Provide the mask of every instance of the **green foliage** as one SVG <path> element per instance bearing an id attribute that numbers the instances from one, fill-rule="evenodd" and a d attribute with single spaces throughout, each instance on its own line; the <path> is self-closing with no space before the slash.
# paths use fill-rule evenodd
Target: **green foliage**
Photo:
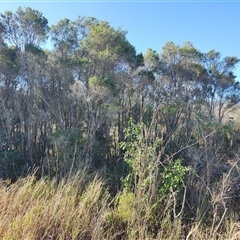
<path id="1" fill-rule="evenodd" d="M 118 205 L 117 203 L 118 213 L 119 215 L 124 221 L 131 222 L 134 217 L 136 205 L 136 199 L 133 193 L 131 192 L 123 191 L 123 192 L 118 198 Z"/>
<path id="2" fill-rule="evenodd" d="M 86 66 L 94 63 L 93 62 L 93 61 L 89 59 L 86 57 L 81 58 L 76 56 L 74 56 L 71 61 L 73 65 L 79 65 Z"/>
<path id="3" fill-rule="evenodd" d="M 92 88 L 99 89 L 101 87 L 105 87 L 111 91 L 112 91 L 113 94 L 116 94 L 116 86 L 114 82 L 111 78 L 112 77 L 106 77 L 102 78 L 98 76 L 94 76 L 90 78 L 89 79 L 89 86 Z"/>
<path id="4" fill-rule="evenodd" d="M 43 43 L 44 43 L 47 37 L 47 34 L 49 30 L 48 23 L 47 19 L 38 10 L 34 10 L 28 7 L 23 9 L 24 8 L 19 7 L 15 14 L 10 11 L 6 11 L 5 14 L 1 14 L 0 22 L 4 29 L 3 38 L 10 42 L 13 45 L 22 50 L 24 50 L 26 44 L 32 44 L 38 46 Z"/>
<path id="5" fill-rule="evenodd" d="M 8 149 L 8 150 L 3 150 L 0 156 L 0 178 L 7 179 L 11 179 L 11 181 L 16 181 L 20 176 L 23 177 L 25 176 L 28 170 L 28 166 L 26 164 L 20 151 Z"/>
<path id="6" fill-rule="evenodd" d="M 166 194 L 173 192 L 178 192 L 182 190 L 184 185 L 184 179 L 189 170 L 189 168 L 182 165 L 181 161 L 180 159 L 176 159 L 178 160 L 168 162 L 161 167 L 160 174 L 162 181 L 161 180 L 161 185 L 159 190 L 159 194 L 162 196 L 164 196 Z"/>
<path id="7" fill-rule="evenodd" d="M 135 66 L 136 68 L 140 66 L 144 66 L 144 58 L 141 52 L 139 55 L 138 53 L 135 57 Z"/>
<path id="8" fill-rule="evenodd" d="M 146 77 L 150 80 L 152 81 L 155 80 L 155 77 L 153 72 L 151 71 L 145 70 L 141 70 L 138 74 L 139 76 Z"/>
<path id="9" fill-rule="evenodd" d="M 156 51 L 151 49 L 150 47 L 148 50 L 147 48 L 147 51 L 144 56 L 144 63 L 149 67 L 153 68 L 153 69 L 157 67 L 159 60 L 159 56 Z"/>
<path id="10" fill-rule="evenodd" d="M 113 63 L 117 61 L 125 59 L 128 61 L 132 61 L 135 54 L 135 48 L 125 39 L 126 32 L 122 31 L 120 28 L 116 30 L 110 26 L 108 22 L 101 21 L 91 25 L 89 31 L 88 35 L 82 42 L 83 47 L 89 52 L 91 57 L 96 59 L 96 58 L 102 61 L 105 61 Z"/>
<path id="11" fill-rule="evenodd" d="M 80 16 L 74 21 L 70 21 L 69 19 L 65 18 L 57 22 L 57 24 L 51 26 L 51 32 L 50 30 L 51 40 L 52 40 L 56 50 L 59 51 L 63 54 L 64 54 L 74 53 L 74 51 L 78 50 L 79 44 L 82 39 L 86 36 L 89 28 L 93 23 L 97 22 L 97 20 L 93 18 L 89 18 L 81 17 Z"/>
<path id="12" fill-rule="evenodd" d="M 92 88 L 97 87 L 103 85 L 101 79 L 99 77 L 95 76 L 93 78 L 92 76 L 89 80 L 89 86 Z"/>
<path id="13" fill-rule="evenodd" d="M 151 153 L 151 146 L 146 146 L 144 140 L 143 131 L 144 125 L 136 125 L 131 117 L 129 121 L 129 125 L 125 132 L 125 137 L 126 141 L 121 143 L 120 142 L 120 147 L 125 151 L 124 160 L 128 166 L 128 174 L 126 178 L 122 179 L 124 186 L 128 191 L 132 191 L 133 189 L 138 183 L 140 175 L 144 175 L 141 183 L 139 184 L 144 184 L 148 182 L 147 172 L 146 166 L 151 169 L 153 163 Z"/>
<path id="14" fill-rule="evenodd" d="M 179 49 L 180 54 L 183 54 L 181 55 L 188 59 L 192 58 L 193 59 L 199 59 L 201 57 L 201 53 L 194 47 L 192 43 L 188 42 L 185 42 L 183 46 Z"/>
<path id="15" fill-rule="evenodd" d="M 179 107 L 175 104 L 169 105 L 171 104 L 164 104 L 166 105 L 162 105 L 162 112 L 165 114 L 169 114 L 170 116 L 176 114 L 177 110 L 177 107 Z"/>
<path id="16" fill-rule="evenodd" d="M 2 68 L 3 72 L 10 71 L 16 74 L 18 70 L 17 59 L 17 49 L 12 47 L 5 47 L 0 50 L 0 58 L 1 70 Z"/>
<path id="17" fill-rule="evenodd" d="M 157 154 L 156 152 L 157 146 L 161 141 L 155 144 L 149 144 L 144 134 L 144 125 L 142 124 L 136 126 L 131 118 L 129 122 L 129 127 L 125 130 L 125 134 L 126 142 L 122 142 L 121 146 L 125 152 L 124 160 L 128 165 L 128 176 L 123 179 L 124 188 L 130 191 L 134 190 L 132 184 L 136 187 L 139 187 L 144 189 L 149 187 L 154 179 L 154 175 L 159 171 L 155 168 L 159 168 L 160 172 L 159 178 L 160 178 L 159 192 L 161 196 L 168 193 L 173 192 L 177 192 L 183 189 L 184 182 L 184 178 L 189 170 L 188 167 L 183 166 L 180 159 L 173 161 L 168 161 L 159 165 L 159 167 L 156 163 L 156 158 Z"/>
<path id="18" fill-rule="evenodd" d="M 26 44 L 25 46 L 25 50 L 26 52 L 30 52 L 34 55 L 38 55 L 44 53 L 43 50 L 38 47 L 33 45 L 34 44 Z"/>

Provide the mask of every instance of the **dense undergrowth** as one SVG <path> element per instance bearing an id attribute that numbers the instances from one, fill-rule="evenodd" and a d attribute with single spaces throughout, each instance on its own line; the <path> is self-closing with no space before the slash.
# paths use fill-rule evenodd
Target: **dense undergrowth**
<path id="1" fill-rule="evenodd" d="M 231 219 L 224 219 L 219 226 L 213 224 L 209 226 L 200 219 L 195 219 L 189 226 L 183 216 L 174 216 L 174 194 L 168 194 L 158 202 L 158 206 L 148 206 L 141 200 L 135 201 L 136 195 L 125 192 L 127 191 L 120 192 L 114 197 L 110 195 L 105 183 L 96 175 L 89 176 L 85 170 L 69 178 L 58 182 L 54 179 L 43 178 L 37 182 L 34 176 L 30 176 L 10 185 L 6 182 L 1 182 L 0 197 L 0 238 L 5 240 L 16 239 L 23 240 L 38 239 L 84 239 L 150 239 L 228 239 L 236 240 L 240 238 L 240 223 Z M 149 212 L 145 212 L 145 216 L 140 214 L 139 209 L 145 209 L 149 207 Z M 146 196 L 146 200 L 150 200 L 151 196 Z"/>
<path id="2" fill-rule="evenodd" d="M 135 124 L 132 118 L 124 132 L 126 139 L 119 145 L 125 154 L 122 163 L 124 167 L 124 173 L 110 172 L 106 166 L 94 171 L 92 167 L 86 163 L 87 167 L 71 167 L 69 172 L 60 172 L 50 168 L 49 173 L 36 171 L 13 182 L 9 180 L 2 180 L 0 187 L 0 239 L 9 240 L 16 239 L 23 240 L 74 239 L 78 240 L 99 239 L 129 240 L 186 239 L 190 240 L 221 239 L 238 240 L 240 236 L 239 206 L 239 177 L 240 169 L 237 155 L 223 164 L 220 160 L 209 165 L 210 158 L 206 159 L 207 164 L 203 173 L 197 165 L 196 159 L 199 149 L 195 149 L 189 145 L 189 154 L 193 159 L 174 158 L 174 154 L 168 157 L 159 147 L 165 139 L 159 138 L 152 142 L 150 131 L 145 124 Z M 217 168 L 222 173 L 215 172 Z M 119 181 L 114 182 L 113 177 Z"/>

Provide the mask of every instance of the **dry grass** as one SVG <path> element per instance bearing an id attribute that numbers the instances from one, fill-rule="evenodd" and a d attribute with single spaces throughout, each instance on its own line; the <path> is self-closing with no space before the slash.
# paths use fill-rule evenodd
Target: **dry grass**
<path id="1" fill-rule="evenodd" d="M 94 239 L 99 240 L 104 239 L 108 240 L 113 239 L 119 240 L 129 239 L 131 240 L 136 239 L 136 235 L 132 231 L 133 222 L 130 212 L 131 205 L 119 207 L 112 202 L 103 182 L 98 177 L 93 177 L 91 181 L 86 180 L 86 174 L 80 173 L 68 180 L 62 180 L 59 184 L 55 180 L 43 179 L 37 181 L 31 176 L 27 178 L 19 180 L 15 184 L 9 185 L 2 182 L 0 186 L 0 239 L 7 240 L 41 240 L 60 239 L 64 240 L 73 239 L 83 240 Z M 154 237 L 147 233 L 138 240 L 153 239 L 172 239 L 176 240 L 185 239 L 203 240 L 208 239 L 236 240 L 240 239 L 240 226 L 235 222 L 227 221 L 225 224 L 225 232 L 221 234 L 217 233 L 213 236 L 210 228 L 205 228 L 197 223 L 190 228 L 187 233 L 183 231 L 184 227 L 180 218 L 173 221 L 166 219 L 159 228 Z M 129 211 L 125 213 L 121 212 L 125 209 Z M 137 230 L 141 233 L 141 228 Z"/>
<path id="2" fill-rule="evenodd" d="M 102 224 L 108 211 L 107 201 L 109 197 L 107 193 L 103 193 L 103 186 L 101 181 L 95 178 L 86 186 L 85 191 L 82 185 L 84 181 L 83 177 L 79 175 L 72 179 L 67 181 L 63 181 L 57 185 L 55 181 L 45 179 L 35 182 L 34 177 L 29 177 L 21 180 L 10 186 L 1 187 L 0 194 L 0 239 L 10 240 L 51 239 L 101 239 Z"/>

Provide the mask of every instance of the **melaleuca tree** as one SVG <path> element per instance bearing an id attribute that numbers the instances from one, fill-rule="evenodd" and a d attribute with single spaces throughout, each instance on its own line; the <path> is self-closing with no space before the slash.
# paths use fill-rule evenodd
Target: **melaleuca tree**
<path id="1" fill-rule="evenodd" d="M 68 19 L 63 19 L 51 26 L 50 34 L 53 45 L 52 51 L 47 51 L 47 58 L 44 71 L 44 77 L 39 87 L 39 93 L 42 104 L 46 110 L 50 118 L 48 123 L 49 129 L 48 136 L 48 148 L 46 158 L 49 161 L 52 168 L 56 169 L 55 174 L 65 174 L 74 164 L 74 169 L 81 159 L 84 151 L 81 151 L 81 153 L 77 154 L 82 148 L 82 132 L 85 130 L 84 123 L 86 113 L 85 108 L 86 103 L 84 88 L 83 84 L 84 80 L 79 77 L 81 72 L 86 72 L 83 65 L 81 50 L 79 47 L 79 41 L 86 35 L 88 27 L 92 19 L 79 18 L 75 21 L 71 21 Z"/>
<path id="2" fill-rule="evenodd" d="M 38 10 L 34 10 L 28 7 L 24 8 L 19 7 L 15 13 L 9 11 L 5 11 L 7 12 L 1 14 L 0 23 L 3 28 L 3 37 L 9 44 L 14 46 L 21 50 L 24 50 L 26 45 L 31 44 L 29 45 L 39 46 L 45 42 L 49 28 L 47 19 Z"/>
<path id="3" fill-rule="evenodd" d="M 134 87 L 136 90 L 136 111 L 134 114 L 137 119 L 135 119 L 139 122 L 148 121 L 151 119 L 151 113 L 153 109 L 154 104 L 151 100 L 152 95 L 153 87 L 155 83 L 155 78 L 159 60 L 159 57 L 155 50 L 149 49 L 148 49 L 144 56 L 143 60 L 144 60 L 142 65 L 137 68 L 134 72 L 133 76 L 134 82 Z"/>
<path id="4" fill-rule="evenodd" d="M 94 155 L 98 157 L 99 162 L 108 155 L 107 153 L 111 144 L 110 130 L 112 125 L 116 123 L 112 121 L 115 117 L 116 111 L 111 111 L 115 108 L 117 101 L 117 95 L 121 87 L 121 83 L 117 82 L 118 78 L 116 76 L 121 72 L 125 72 L 129 62 L 134 61 L 135 53 L 135 49 L 126 39 L 126 33 L 120 29 L 115 29 L 106 22 L 96 22 L 90 26 L 87 36 L 80 42 L 80 49 L 85 53 L 84 58 L 86 61 L 86 65 L 89 75 L 86 81 L 86 86 L 88 91 L 88 95 L 89 103 L 88 101 L 87 127 L 88 143 L 90 144 L 89 149 L 92 149 L 92 144 L 95 140 L 98 147 L 97 149 L 106 149 L 106 152 L 101 154 L 99 152 Z"/>
<path id="5" fill-rule="evenodd" d="M 58 22 L 54 25 L 51 26 L 50 34 L 52 43 L 53 43 L 54 52 L 58 53 L 62 60 L 70 58 L 73 60 L 71 61 L 78 60 L 75 58 L 81 59 L 83 53 L 81 53 L 81 49 L 79 47 L 80 41 L 87 36 L 89 29 L 89 27 L 97 21 L 95 18 L 87 18 L 79 16 L 75 21 L 72 21 L 66 18 L 63 19 Z M 74 59 L 72 58 L 75 57 Z"/>
<path id="6" fill-rule="evenodd" d="M 15 13 L 8 11 L 1 15 L 0 20 L 1 30 L 1 34 L 5 47 L 4 49 L 5 53 L 4 55 L 11 60 L 11 67 L 13 73 L 17 68 L 17 74 L 11 75 L 8 81 L 5 80 L 6 85 L 9 89 L 9 82 L 15 88 L 9 99 L 8 104 L 12 101 L 14 102 L 14 107 L 9 107 L 8 111 L 14 112 L 17 121 L 11 121 L 12 136 L 16 136 L 18 133 L 18 148 L 22 157 L 28 165 L 28 167 L 33 167 L 37 161 L 34 156 L 36 139 L 38 128 L 34 114 L 36 103 L 36 90 L 41 73 L 41 69 L 39 65 L 44 54 L 40 47 L 47 40 L 48 27 L 46 18 L 39 11 L 28 8 L 21 8 L 19 7 Z"/>
<path id="7" fill-rule="evenodd" d="M 232 73 L 239 62 L 238 58 L 234 56 L 229 56 L 222 58 L 220 52 L 216 52 L 214 49 L 202 55 L 202 64 L 206 70 L 205 82 L 202 84 L 204 88 L 205 86 L 207 96 L 206 97 L 206 101 L 208 112 L 210 119 L 215 116 L 221 122 L 224 116 L 224 114 L 228 108 L 232 103 L 236 104 L 236 100 L 235 96 L 239 95 L 239 83 L 235 81 L 236 76 Z"/>
<path id="8" fill-rule="evenodd" d="M 21 143 L 20 138 L 21 128 L 20 128 L 15 99 L 15 94 L 17 89 L 18 83 L 18 69 L 19 71 L 17 52 L 16 48 L 12 47 L 8 47 L 3 41 L 0 47 L 0 126 L 1 130 L 0 139 L 0 177 L 16 177 L 15 175 L 19 173 L 19 169 L 24 165 L 23 160 L 21 153 Z"/>
<path id="9" fill-rule="evenodd" d="M 187 43 L 182 46 L 179 46 L 169 41 L 163 48 L 163 50 L 159 57 L 159 60 L 155 84 L 153 90 L 153 95 L 155 110 L 155 121 L 165 129 L 164 134 L 164 139 L 166 146 L 166 151 L 170 154 L 179 150 L 179 148 L 183 147 L 190 138 L 192 129 L 191 119 L 193 110 L 199 105 L 195 102 L 201 101 L 199 96 L 197 96 L 198 92 L 198 82 L 202 74 L 198 74 L 198 70 L 201 69 L 199 62 L 200 53 L 194 48 L 192 44 Z"/>
<path id="10" fill-rule="evenodd" d="M 86 53 L 86 57 L 92 61 L 94 70 L 93 75 L 97 76 L 100 78 L 110 77 L 114 76 L 115 72 L 119 70 L 122 66 L 123 68 L 125 63 L 129 61 L 133 61 L 133 57 L 135 56 L 135 50 L 133 46 L 127 41 L 125 34 L 127 33 L 119 29 L 116 30 L 112 27 L 106 22 L 98 22 L 90 26 L 88 34 L 86 38 L 84 38 L 80 45 Z M 105 82 L 102 80 L 99 84 L 104 86 Z"/>

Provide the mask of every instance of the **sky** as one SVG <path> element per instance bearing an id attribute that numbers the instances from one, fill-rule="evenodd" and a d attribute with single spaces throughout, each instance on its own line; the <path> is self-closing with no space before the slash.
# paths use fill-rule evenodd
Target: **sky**
<path id="1" fill-rule="evenodd" d="M 108 21 L 114 28 L 120 27 L 128 32 L 126 36 L 128 40 L 136 49 L 138 53 L 145 53 L 148 48 L 156 50 L 159 54 L 166 42 L 171 41 L 176 44 L 181 45 L 187 41 L 191 42 L 195 47 L 202 52 L 207 52 L 214 49 L 222 54 L 222 57 L 229 56 L 236 56 L 240 58 L 240 0 L 227 1 L 215 0 L 210 1 L 204 0 L 200 1 L 188 0 L 182 1 L 178 0 L 172 1 L 167 1 L 155 0 L 145 1 L 141 0 L 137 1 L 128 1 L 124 0 L 120 1 L 107 0 L 103 1 L 98 0 L 92 1 L 71 0 L 67 1 L 60 0 L 18 1 L 20 0 L 10 1 L 6 1 L 0 0 L 0 13 L 4 13 L 7 10 L 16 11 L 17 7 L 29 7 L 39 10 L 48 20 L 50 26 L 65 18 L 72 20 L 76 20 L 78 16 L 94 17 L 100 20 Z M 235 71 L 238 81 L 240 81 L 240 63 Z"/>

